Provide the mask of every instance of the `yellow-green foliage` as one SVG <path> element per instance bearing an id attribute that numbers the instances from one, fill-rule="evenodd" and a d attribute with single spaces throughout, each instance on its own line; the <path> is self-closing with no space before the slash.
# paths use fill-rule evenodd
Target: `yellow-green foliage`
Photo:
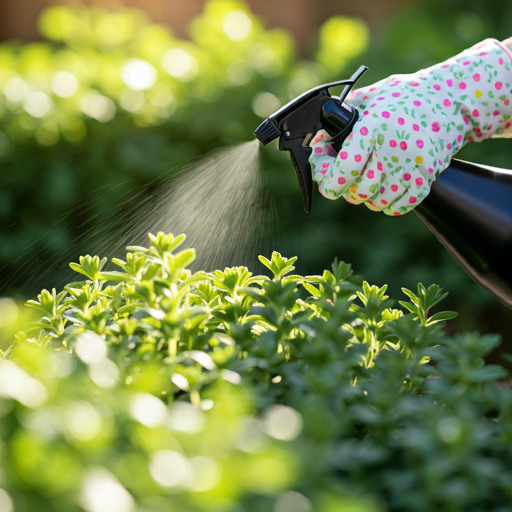
<path id="1" fill-rule="evenodd" d="M 16 141 L 34 135 L 40 144 L 54 145 L 61 137 L 69 141 L 81 140 L 87 133 L 86 119 L 91 118 L 106 124 L 117 115 L 126 115 L 136 123 L 145 126 L 164 123 L 182 104 L 195 100 L 215 100 L 223 89 L 242 86 L 261 77 L 273 78 L 286 76 L 297 62 L 292 38 L 284 29 L 266 30 L 242 1 L 211 0 L 206 5 L 203 13 L 193 21 L 190 27 L 191 40 L 178 39 L 164 26 L 151 23 L 143 12 L 133 9 L 110 11 L 97 7 L 56 5 L 48 8 L 42 14 L 39 25 L 42 35 L 50 42 L 21 45 L 4 43 L 0 48 L 0 87 L 4 115 L 10 123 L 3 123 L 4 134 Z M 320 41 L 320 53 L 335 44 L 337 48 L 342 44 L 352 58 L 364 49 L 367 40 L 353 41 L 346 29 L 364 33 L 362 24 L 346 18 L 337 18 L 327 24 Z M 331 72 L 343 69 L 346 62 L 324 59 L 319 62 Z M 310 76 L 311 82 L 318 80 L 319 76 Z"/>
<path id="2" fill-rule="evenodd" d="M 318 276 L 293 275 L 295 260 L 274 252 L 270 258 L 260 257 L 272 276 L 254 275 L 243 266 L 206 273 L 187 270 L 196 253 L 191 249 L 179 250 L 185 236 L 151 235 L 149 248 L 130 247 L 124 259 L 114 259 L 115 269 L 97 256 L 85 256 L 72 265 L 81 281 L 69 283 L 62 292 L 44 290 L 28 303 L 38 315 L 0 360 L 0 504 L 3 510 L 68 512 L 199 511 L 360 511 L 503 510 L 512 498 L 511 460 L 512 396 L 503 367 L 484 364 L 483 358 L 499 341 L 496 337 L 474 334 L 445 335 L 443 325 L 454 313 L 431 310 L 444 296 L 437 285 L 407 290 L 398 310 L 385 289 L 354 278 L 349 265 L 338 262 Z"/>

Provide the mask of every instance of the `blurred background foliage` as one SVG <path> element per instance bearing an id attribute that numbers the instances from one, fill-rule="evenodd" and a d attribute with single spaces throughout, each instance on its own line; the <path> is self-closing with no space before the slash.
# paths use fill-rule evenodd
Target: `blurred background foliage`
<path id="1" fill-rule="evenodd" d="M 67 263 L 97 246 L 99 236 L 114 240 L 120 235 L 114 219 L 122 219 L 131 196 L 150 197 L 173 172 L 212 150 L 250 140 L 259 121 L 291 98 L 320 83 L 348 77 L 362 62 L 371 68 L 360 84 L 372 83 L 392 73 L 411 72 L 448 58 L 486 36 L 502 39 L 511 35 L 512 6 L 501 2 L 454 1 L 448 6 L 439 0 L 410 2 L 379 26 L 370 28 L 364 21 L 339 14 L 324 21 L 307 55 L 299 55 L 292 35 L 284 29 L 267 29 L 243 1 L 233 0 L 210 0 L 189 26 L 189 39 L 176 38 L 168 27 L 151 22 L 143 11 L 129 8 L 113 11 L 98 7 L 53 5 L 41 14 L 39 26 L 43 41 L 35 43 L 3 42 L 0 49 L 0 294 L 22 298 L 36 294 L 43 287 L 58 287 L 68 280 Z M 473 282 L 459 267 L 413 214 L 393 219 L 336 201 L 332 203 L 315 196 L 312 215 L 303 214 L 300 195 L 289 156 L 272 147 L 262 150 L 267 197 L 261 207 L 269 210 L 262 253 L 274 249 L 288 256 L 299 255 L 298 272 L 319 273 L 337 257 L 352 263 L 357 272 L 376 284 L 388 283 L 393 294 L 399 285 L 414 287 L 417 282 L 436 282 L 451 293 L 446 305 L 462 313 L 453 328 L 500 332 L 506 340 L 511 313 Z M 464 149 L 461 158 L 510 168 L 510 142 L 495 140 Z M 224 264 L 251 264 L 243 261 L 228 261 Z"/>

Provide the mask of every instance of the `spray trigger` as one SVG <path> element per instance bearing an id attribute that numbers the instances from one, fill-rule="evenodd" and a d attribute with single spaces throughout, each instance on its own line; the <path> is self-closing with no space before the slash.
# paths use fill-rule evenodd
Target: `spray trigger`
<path id="1" fill-rule="evenodd" d="M 309 145 L 313 137 L 319 130 L 324 129 L 334 138 L 330 141 L 336 149 L 340 148 L 343 142 L 350 132 L 359 115 L 357 109 L 343 102 L 355 83 L 368 68 L 364 66 L 360 66 L 350 79 L 320 85 L 302 94 L 266 118 L 255 131 L 254 135 L 265 145 L 279 137 L 279 149 L 289 151 L 294 165 L 303 199 L 305 212 L 310 212 L 312 199 L 312 174 L 309 159 L 312 149 Z M 329 89 L 341 85 L 345 86 L 339 98 L 331 96 Z"/>

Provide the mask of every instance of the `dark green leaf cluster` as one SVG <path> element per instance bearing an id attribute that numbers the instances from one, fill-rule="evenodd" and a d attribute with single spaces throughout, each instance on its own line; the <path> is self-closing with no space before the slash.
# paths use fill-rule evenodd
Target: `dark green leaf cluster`
<path id="1" fill-rule="evenodd" d="M 427 511 L 503 511 L 512 500 L 512 397 L 505 369 L 484 363 L 484 357 L 497 345 L 499 338 L 472 333 L 447 336 L 443 323 L 455 314 L 436 310 L 444 295 L 438 285 L 418 286 L 417 293 L 404 289 L 407 298 L 398 310 L 383 288 L 370 284 L 353 275 L 350 265 L 337 261 L 321 275 L 305 276 L 293 274 L 295 258 L 287 259 L 275 251 L 270 258 L 260 257 L 272 276 L 254 275 L 242 266 L 206 273 L 187 270 L 195 255 L 193 249 L 180 250 L 185 237 L 160 233 L 150 236 L 150 247 L 129 247 L 125 259 L 113 260 L 120 270 L 106 270 L 106 260 L 87 255 L 71 266 L 87 279 L 68 284 L 61 293 L 44 291 L 28 304 L 39 312 L 39 320 L 19 334 L 14 348 L 0 365 L 0 410 L 3 417 L 1 453 L 5 470 L 0 486 L 24 510 L 77 510 L 77 502 L 88 511 L 101 510 L 85 502 L 106 486 L 127 502 L 123 510 L 246 511 L 288 510 Z M 19 380 L 19 391 L 4 384 L 7 378 Z"/>

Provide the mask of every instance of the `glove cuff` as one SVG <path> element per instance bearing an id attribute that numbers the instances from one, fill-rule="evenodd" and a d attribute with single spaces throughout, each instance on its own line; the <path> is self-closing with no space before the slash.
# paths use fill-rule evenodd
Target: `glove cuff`
<path id="1" fill-rule="evenodd" d="M 418 76 L 427 80 L 431 81 L 431 87 L 437 91 L 442 92 L 448 100 L 445 105 L 451 102 L 456 106 L 455 111 L 462 118 L 463 124 L 458 126 L 465 133 L 464 142 L 481 141 L 494 136 L 501 136 L 512 128 L 512 55 L 508 48 L 496 39 L 486 39 L 446 61 L 423 71 L 418 72 Z"/>

